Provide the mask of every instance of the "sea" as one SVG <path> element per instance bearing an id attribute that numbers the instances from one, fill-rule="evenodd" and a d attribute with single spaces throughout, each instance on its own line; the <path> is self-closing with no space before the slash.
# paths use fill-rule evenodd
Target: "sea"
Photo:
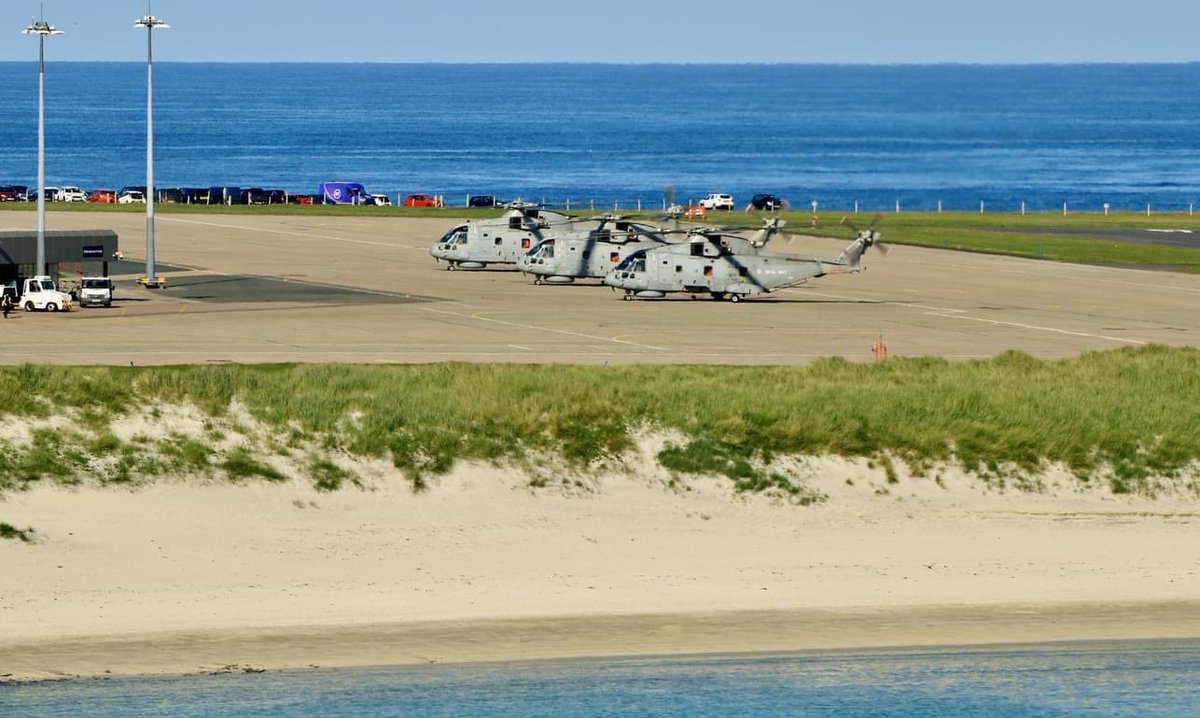
<path id="1" fill-rule="evenodd" d="M 836 65 L 348 64 L 242 64 L 158 62 L 154 67 L 156 185 L 265 187 L 313 194 L 322 180 L 358 181 L 375 194 L 441 194 L 449 204 L 461 204 L 472 194 L 582 208 L 657 208 L 670 200 L 685 204 L 713 192 L 731 193 L 740 206 L 756 193 L 774 193 L 799 208 L 944 209 L 1004 211 L 1061 209 L 1190 209 L 1200 197 L 1200 64 L 981 65 L 875 66 Z M 46 68 L 46 184 L 95 188 L 145 184 L 146 65 L 142 63 L 47 62 Z M 32 61 L 0 63 L 0 184 L 36 185 L 37 65 Z"/>
<path id="2" fill-rule="evenodd" d="M 541 718 L 645 717 L 650 718 L 1102 718 L 1177 718 L 1200 715 L 1200 641 L 1178 641 L 1014 646 L 968 649 L 941 648 L 827 652 L 789 655 L 740 655 L 472 664 L 155 677 L 127 677 L 0 685 L 0 714 L 9 718 L 160 718 L 270 718 L 320 716 L 324 718 Z"/>

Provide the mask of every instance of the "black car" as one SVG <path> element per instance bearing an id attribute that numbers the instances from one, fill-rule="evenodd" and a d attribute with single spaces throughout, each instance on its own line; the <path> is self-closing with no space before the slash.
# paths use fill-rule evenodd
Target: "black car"
<path id="1" fill-rule="evenodd" d="M 774 211 L 784 208 L 784 201 L 772 194 L 755 194 L 751 200 L 751 206 L 756 210 Z"/>
<path id="2" fill-rule="evenodd" d="M 469 197 L 468 204 L 469 207 L 494 207 L 500 204 L 496 198 L 496 197 L 489 195 L 474 195 Z"/>

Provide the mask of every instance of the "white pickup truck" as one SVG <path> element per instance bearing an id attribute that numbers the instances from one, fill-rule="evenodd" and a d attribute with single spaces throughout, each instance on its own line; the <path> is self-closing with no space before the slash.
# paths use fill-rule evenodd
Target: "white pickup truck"
<path id="1" fill-rule="evenodd" d="M 20 286 L 20 295 L 15 303 L 27 311 L 42 310 L 53 312 L 61 310 L 70 311 L 72 303 L 70 295 L 59 291 L 56 287 L 54 280 L 48 276 L 37 276 L 24 279 Z"/>

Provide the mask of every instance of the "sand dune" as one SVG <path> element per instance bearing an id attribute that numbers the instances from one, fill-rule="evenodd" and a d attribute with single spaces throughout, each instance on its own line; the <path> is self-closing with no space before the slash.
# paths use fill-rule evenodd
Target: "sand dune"
<path id="1" fill-rule="evenodd" d="M 721 480 L 694 479 L 682 491 L 649 469 L 637 478 L 612 474 L 575 486 L 532 489 L 521 471 L 464 465 L 420 495 L 381 468 L 372 487 L 321 494 L 304 485 L 162 483 L 137 490 L 42 488 L 0 500 L 0 520 L 39 531 L 40 543 L 0 542 L 0 673 L 15 677 L 134 672 L 185 672 L 236 663 L 270 668 L 639 653 L 804 649 L 861 646 L 1200 636 L 1200 553 L 1192 548 L 1200 511 L 1188 496 L 1149 499 L 1114 496 L 1051 485 L 1042 494 L 997 493 L 959 476 L 941 483 L 908 477 L 894 485 L 860 463 L 813 459 L 806 465 L 814 488 L 830 496 L 821 506 L 800 507 L 772 497 L 734 495 Z"/>

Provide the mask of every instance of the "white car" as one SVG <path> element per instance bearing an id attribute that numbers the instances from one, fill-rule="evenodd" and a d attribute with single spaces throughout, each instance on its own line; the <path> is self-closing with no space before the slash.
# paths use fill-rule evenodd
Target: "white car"
<path id="1" fill-rule="evenodd" d="M 117 197 L 117 204 L 123 204 L 146 203 L 145 193 L 135 190 L 128 190 Z"/>
<path id="2" fill-rule="evenodd" d="M 714 193 L 708 195 L 699 201 L 699 205 L 709 210 L 723 210 L 732 211 L 735 207 L 734 200 L 730 194 Z"/>
<path id="3" fill-rule="evenodd" d="M 64 202 L 84 202 L 88 201 L 88 194 L 81 188 L 73 186 L 65 186 L 57 189 L 54 198 L 55 201 Z"/>
<path id="4" fill-rule="evenodd" d="M 376 206 L 391 206 L 391 204 L 389 196 L 385 194 L 372 194 L 371 197 L 374 201 Z"/>

